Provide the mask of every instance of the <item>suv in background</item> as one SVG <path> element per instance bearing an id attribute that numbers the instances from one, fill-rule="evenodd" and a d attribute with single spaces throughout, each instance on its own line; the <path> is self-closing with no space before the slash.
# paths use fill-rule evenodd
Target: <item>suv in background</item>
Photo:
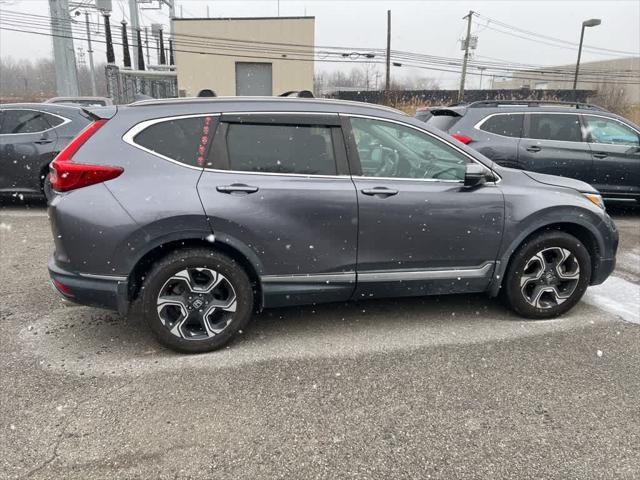
<path id="1" fill-rule="evenodd" d="M 597 189 L 606 200 L 640 202 L 640 127 L 621 117 L 596 106 L 581 103 L 502 101 L 480 101 L 468 104 L 432 109 L 427 124 L 446 132 L 503 166 L 574 178 L 589 183 Z"/>
<path id="2" fill-rule="evenodd" d="M 48 207 L 56 250 L 48 266 L 53 284 L 65 299 L 124 312 L 138 300 L 146 322 L 162 344 L 181 351 L 196 352 L 221 348 L 249 323 L 253 309 L 374 298 L 477 292 L 500 293 L 515 313 L 532 318 L 550 318 L 564 313 L 577 303 L 589 285 L 602 283 L 614 269 L 618 234 L 595 189 L 576 180 L 503 168 L 450 137 L 396 110 L 362 103 L 298 98 L 204 98 L 138 102 L 132 105 L 91 110 L 95 120 L 51 163 L 51 184 L 57 193 Z"/>
<path id="3" fill-rule="evenodd" d="M 0 105 L 0 194 L 37 195 L 51 196 L 48 183 L 49 164 L 57 154 L 62 149 L 86 126 L 91 122 L 90 117 L 78 107 L 52 104 L 33 103 Z"/>

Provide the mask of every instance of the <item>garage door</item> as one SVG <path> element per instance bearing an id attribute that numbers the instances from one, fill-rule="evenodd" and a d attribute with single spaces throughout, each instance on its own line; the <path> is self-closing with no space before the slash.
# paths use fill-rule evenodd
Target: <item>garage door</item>
<path id="1" fill-rule="evenodd" d="M 272 96 L 272 63 L 236 62 L 236 95 L 241 96 Z"/>

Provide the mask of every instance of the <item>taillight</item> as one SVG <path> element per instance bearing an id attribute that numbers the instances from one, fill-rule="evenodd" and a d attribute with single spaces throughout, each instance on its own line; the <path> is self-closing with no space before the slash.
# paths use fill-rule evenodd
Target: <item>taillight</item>
<path id="1" fill-rule="evenodd" d="M 70 289 L 70 288 L 65 285 L 57 279 L 53 279 L 52 282 L 54 286 L 57 290 L 59 292 L 63 295 L 67 297 L 74 297 L 73 293 Z"/>
<path id="2" fill-rule="evenodd" d="M 464 135 L 458 134 L 452 134 L 451 136 L 457 140 L 464 144 L 469 144 L 472 140 L 473 139 L 469 137 Z"/>
<path id="3" fill-rule="evenodd" d="M 54 159 L 50 166 L 50 180 L 52 188 L 57 191 L 62 192 L 84 187 L 116 178 L 123 172 L 123 168 L 89 164 L 81 164 L 72 162 L 73 157 L 84 143 L 100 128 L 108 121 L 102 119 L 94 122 L 89 125 L 76 136 Z"/>

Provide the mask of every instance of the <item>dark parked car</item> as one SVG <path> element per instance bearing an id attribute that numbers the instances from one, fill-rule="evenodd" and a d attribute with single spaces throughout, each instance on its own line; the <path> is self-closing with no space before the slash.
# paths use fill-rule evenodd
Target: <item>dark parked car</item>
<path id="1" fill-rule="evenodd" d="M 597 189 L 606 200 L 640 202 L 640 128 L 624 118 L 592 105 L 571 103 L 503 102 L 484 101 L 430 110 L 432 116 L 427 120 L 428 124 L 451 134 L 459 140 L 501 165 L 526 170 L 574 178 L 589 183 Z"/>
<path id="2" fill-rule="evenodd" d="M 399 296 L 477 292 L 500 293 L 516 313 L 533 319 L 560 316 L 578 302 L 588 286 L 603 282 L 614 268 L 618 236 L 597 192 L 586 183 L 571 179 L 504 168 L 422 122 L 391 109 L 359 103 L 295 98 L 221 98 L 141 102 L 130 106 L 92 110 L 95 120 L 52 163 L 51 182 L 58 193 L 48 207 L 56 249 L 48 267 L 54 286 L 68 300 L 125 312 L 138 300 L 150 328 L 162 343 L 179 351 L 198 352 L 220 348 L 248 323 L 254 309 L 282 306 Z"/>
<path id="3" fill-rule="evenodd" d="M 33 104 L 8 104 L 0 105 L 0 194 L 45 194 L 48 175 L 48 165 L 61 149 L 65 147 L 78 132 L 91 122 L 90 117 L 78 107 L 35 103 Z"/>

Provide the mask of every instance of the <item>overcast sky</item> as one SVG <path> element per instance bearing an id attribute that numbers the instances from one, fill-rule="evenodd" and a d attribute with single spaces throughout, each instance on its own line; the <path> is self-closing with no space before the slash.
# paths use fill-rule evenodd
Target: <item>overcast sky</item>
<path id="1" fill-rule="evenodd" d="M 280 16 L 316 16 L 316 45 L 359 46 L 367 48 L 384 48 L 386 39 L 386 9 L 392 10 L 392 49 L 432 55 L 462 58 L 459 39 L 463 37 L 466 25 L 462 17 L 470 10 L 499 21 L 534 32 L 578 43 L 581 23 L 584 19 L 601 18 L 602 25 L 586 30 L 585 45 L 631 52 L 640 52 L 640 1 L 586 0 L 576 1 L 453 1 L 338 1 L 316 0 L 295 1 L 279 0 Z M 472 29 L 480 36 L 475 54 L 479 60 L 487 58 L 531 64 L 556 65 L 575 63 L 576 51 L 570 48 L 560 48 L 506 35 L 486 27 L 487 19 L 477 18 Z M 212 17 L 276 16 L 278 12 L 278 0 L 176 0 L 176 13 L 185 17 L 206 17 L 207 4 Z M 18 58 L 52 57 L 51 39 L 47 37 L 0 30 L 0 56 Z M 0 11 L 15 11 L 43 15 L 48 14 L 48 0 L 0 0 Z M 457 74 L 397 67 L 393 69 L 394 75 L 420 75 L 435 78 L 445 87 L 454 86 Z M 141 20 L 144 25 L 159 22 L 168 25 L 168 9 L 160 10 L 143 10 Z M 123 16 L 128 17 L 128 0 L 113 0 L 114 11 L 112 25 L 118 25 Z M 605 55 L 583 52 L 583 62 L 616 57 L 615 53 Z M 104 61 L 104 45 L 95 45 L 97 60 Z M 317 62 L 315 70 L 329 70 L 337 67 Z M 116 46 L 116 54 L 120 56 L 120 49 Z M 470 80 L 477 85 L 478 78 Z M 94 22 L 99 20 L 94 13 Z M 76 42 L 76 47 L 84 42 Z"/>

